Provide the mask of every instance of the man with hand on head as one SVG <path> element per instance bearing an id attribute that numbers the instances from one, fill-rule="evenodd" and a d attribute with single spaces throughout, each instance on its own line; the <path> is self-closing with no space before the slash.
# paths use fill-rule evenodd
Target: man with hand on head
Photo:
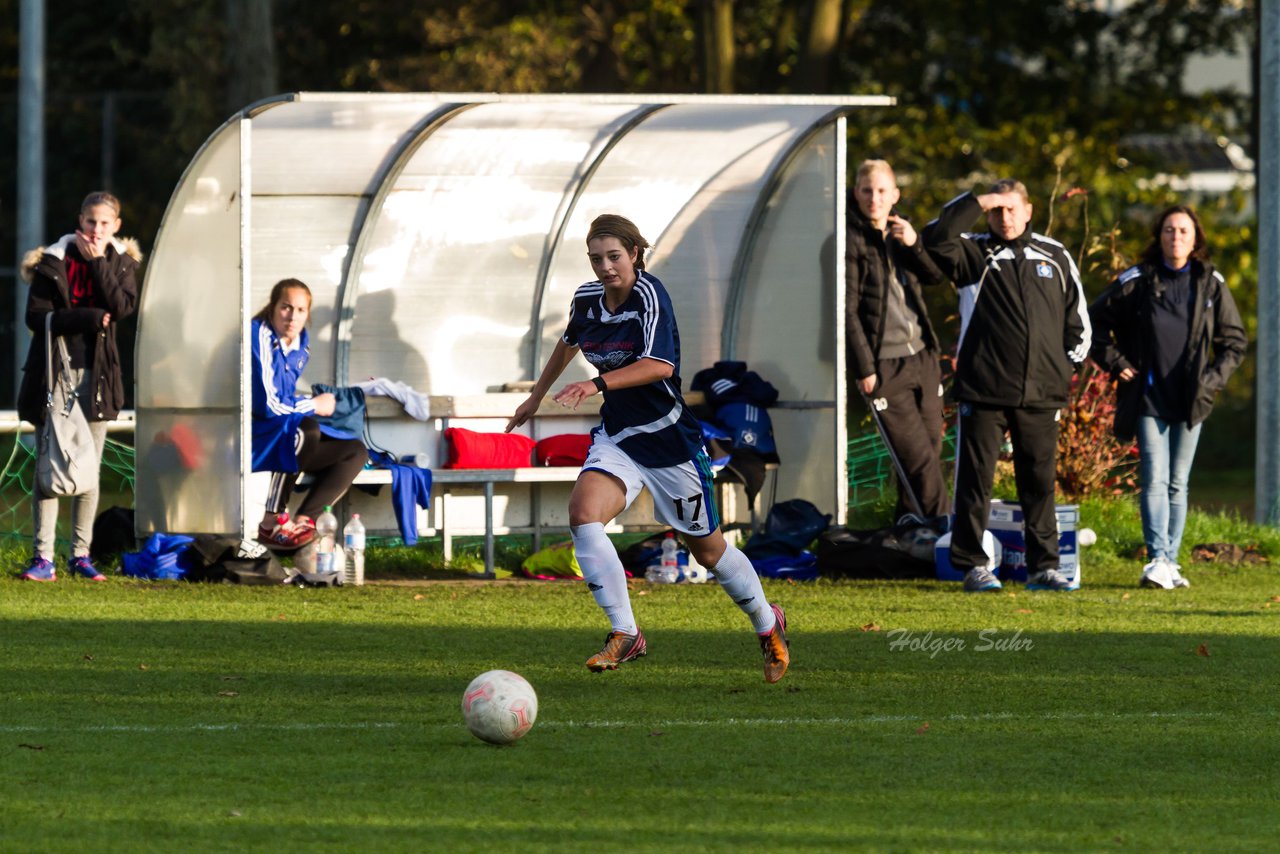
<path id="1" fill-rule="evenodd" d="M 1059 412 L 1067 403 L 1072 374 L 1089 352 L 1091 332 L 1087 307 L 1076 265 L 1062 244 L 1029 230 L 1033 210 L 1024 184 L 1003 178 L 982 195 L 966 193 L 949 202 L 924 232 L 925 245 L 942 270 L 955 282 L 960 298 L 961 325 L 954 389 L 959 408 L 951 561 L 964 575 L 966 592 L 998 591 L 1001 586 L 980 543 L 987 523 L 995 466 L 1006 430 L 1011 440 L 1018 498 L 1023 510 L 1029 590 L 1071 590 L 1079 586 L 1060 574 L 1055 499 L 1056 463 Z M 989 231 L 974 234 L 966 230 L 984 213 Z"/>

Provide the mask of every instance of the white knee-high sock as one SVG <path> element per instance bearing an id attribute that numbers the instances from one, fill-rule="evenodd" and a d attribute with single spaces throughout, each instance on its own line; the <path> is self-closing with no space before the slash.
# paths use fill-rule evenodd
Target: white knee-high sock
<path id="1" fill-rule="evenodd" d="M 637 630 L 629 599 L 625 571 L 616 549 L 608 538 L 601 523 L 590 523 L 570 528 L 576 556 L 584 578 L 596 602 L 604 611 L 614 631 L 634 634 Z"/>
<path id="2" fill-rule="evenodd" d="M 766 634 L 772 631 L 775 621 L 774 613 L 765 596 L 759 577 L 749 559 L 732 544 L 726 543 L 726 549 L 719 561 L 711 570 L 722 588 L 751 620 L 755 631 L 759 634 Z"/>

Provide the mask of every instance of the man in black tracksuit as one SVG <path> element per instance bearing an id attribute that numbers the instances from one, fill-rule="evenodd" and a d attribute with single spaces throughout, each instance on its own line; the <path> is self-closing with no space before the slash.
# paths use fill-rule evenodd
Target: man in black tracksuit
<path id="1" fill-rule="evenodd" d="M 942 390 L 938 360 L 940 347 L 926 309 L 921 287 L 945 281 L 945 277 L 927 253 L 913 226 L 894 209 L 900 195 L 891 166 L 885 160 L 867 160 L 859 167 L 847 215 L 845 315 L 847 372 L 883 426 L 887 443 L 901 465 L 907 483 L 899 483 L 895 522 L 910 511 L 926 517 L 947 516 L 951 506 L 940 462 L 943 429 Z"/>
<path id="2" fill-rule="evenodd" d="M 994 469 L 1006 429 L 1011 438 L 1017 491 L 1024 518 L 1029 589 L 1070 590 L 1076 587 L 1058 572 L 1058 538 L 1054 495 L 1059 410 L 1067 404 L 1071 375 L 1090 350 L 1090 324 L 1080 278 L 1072 258 L 1061 244 L 1027 229 L 1033 212 L 1023 184 L 1004 178 L 983 195 L 967 193 L 949 202 L 924 232 L 925 245 L 944 272 L 955 282 L 960 298 L 961 328 L 954 393 L 960 407 L 951 556 L 954 567 L 965 573 L 964 590 L 971 592 L 998 590 L 999 586 L 980 541 L 987 524 Z M 970 234 L 966 231 L 985 212 L 990 231 Z"/>

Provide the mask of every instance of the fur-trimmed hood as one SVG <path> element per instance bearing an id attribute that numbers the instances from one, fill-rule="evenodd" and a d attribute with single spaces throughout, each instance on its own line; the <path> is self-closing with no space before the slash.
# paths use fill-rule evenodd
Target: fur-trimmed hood
<path id="1" fill-rule="evenodd" d="M 66 234 L 52 245 L 47 247 L 42 246 L 30 250 L 24 255 L 20 269 L 20 274 L 23 281 L 29 284 L 32 282 L 36 268 L 44 255 L 51 255 L 60 261 L 64 259 L 67 248 L 75 242 L 75 234 Z M 139 263 L 143 260 L 143 254 L 139 244 L 135 238 L 112 238 L 112 245 L 119 255 L 127 255 Z"/>

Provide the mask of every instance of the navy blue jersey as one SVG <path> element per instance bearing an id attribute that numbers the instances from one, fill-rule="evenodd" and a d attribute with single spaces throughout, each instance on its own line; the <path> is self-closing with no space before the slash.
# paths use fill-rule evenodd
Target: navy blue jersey
<path id="1" fill-rule="evenodd" d="M 637 281 L 626 301 L 612 314 L 605 307 L 605 288 L 598 280 L 581 285 L 574 294 L 563 341 L 579 349 L 601 375 L 634 363 L 643 358 L 653 358 L 673 365 L 672 377 L 639 387 L 607 390 L 601 410 L 602 430 L 640 466 L 658 468 L 682 464 L 694 458 L 702 448 L 700 424 L 685 407 L 681 391 L 679 335 L 670 299 L 662 283 L 647 271 L 637 271 Z"/>

